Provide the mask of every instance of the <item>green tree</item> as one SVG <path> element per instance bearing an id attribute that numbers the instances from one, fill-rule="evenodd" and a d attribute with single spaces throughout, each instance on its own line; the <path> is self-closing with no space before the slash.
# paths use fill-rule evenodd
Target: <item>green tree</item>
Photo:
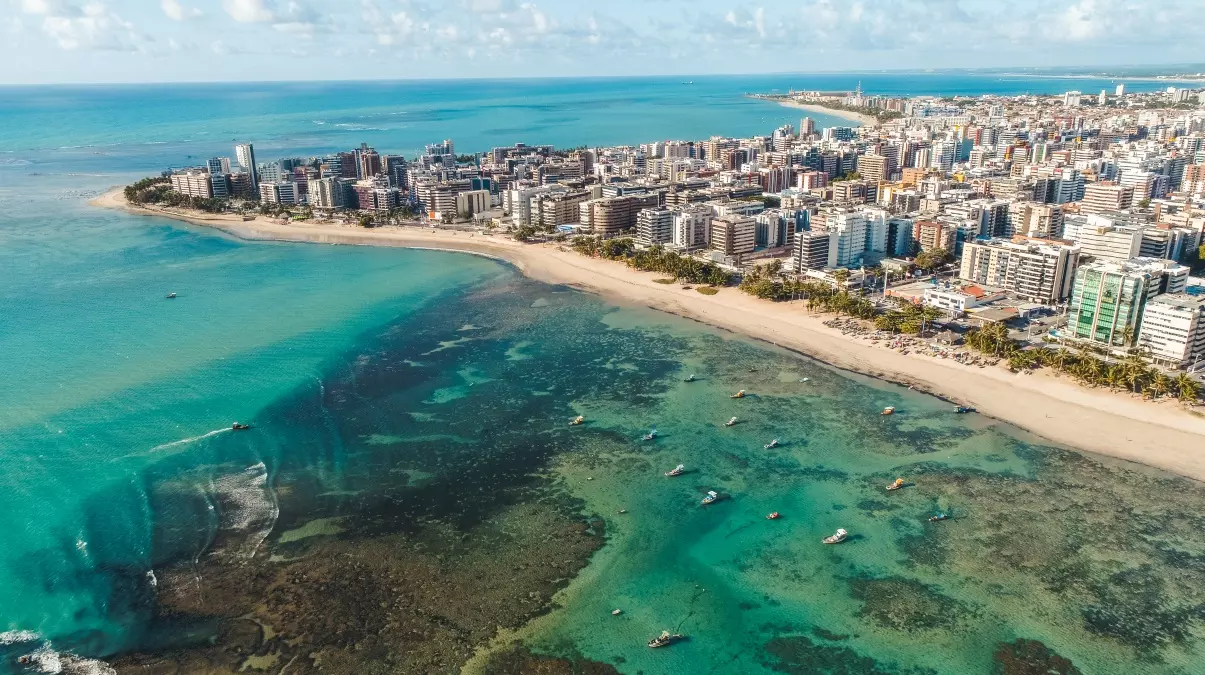
<path id="1" fill-rule="evenodd" d="M 1200 385 L 1194 378 L 1185 373 L 1181 373 L 1173 380 L 1173 387 L 1176 395 L 1179 400 L 1186 403 L 1195 403 L 1200 397 Z"/>

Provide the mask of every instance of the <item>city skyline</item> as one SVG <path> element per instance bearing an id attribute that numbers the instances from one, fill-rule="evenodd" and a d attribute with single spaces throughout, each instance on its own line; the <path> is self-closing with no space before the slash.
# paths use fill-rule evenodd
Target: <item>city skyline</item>
<path id="1" fill-rule="evenodd" d="M 644 2 L 617 0 L 602 8 L 576 8 L 565 3 L 476 0 L 430 3 L 419 0 L 367 0 L 335 8 L 304 0 L 8 0 L 0 28 L 25 59 L 0 67 L 0 82 L 13 84 L 70 83 L 466 78 L 768 73 L 873 69 L 1027 67 L 1052 65 L 1105 66 L 1193 61 L 1192 41 L 1180 39 L 1179 25 L 1205 13 L 1196 3 L 1176 0 L 1137 18 L 1132 7 L 1114 0 L 1086 0 L 1052 9 L 1030 1 L 1003 8 L 979 1 L 957 2 L 938 13 L 926 3 L 891 1 L 728 2 L 721 0 Z M 1141 17 L 1142 31 L 1132 28 Z"/>

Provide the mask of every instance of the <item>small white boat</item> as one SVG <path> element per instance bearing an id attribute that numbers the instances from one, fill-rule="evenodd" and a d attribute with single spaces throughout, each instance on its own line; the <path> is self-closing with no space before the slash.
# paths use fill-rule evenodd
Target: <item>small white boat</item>
<path id="1" fill-rule="evenodd" d="M 680 634 L 672 634 L 667 631 L 663 631 L 661 635 L 651 640 L 647 643 L 649 648 L 658 648 L 667 646 L 685 638 Z"/>
<path id="2" fill-rule="evenodd" d="M 778 439 L 774 439 L 769 444 L 763 445 L 764 449 L 772 449 L 778 447 L 780 444 Z"/>
<path id="3" fill-rule="evenodd" d="M 618 608 L 616 609 L 615 609 L 611 612 L 612 616 L 617 616 L 621 614 L 622 614 L 622 610 Z"/>
<path id="4" fill-rule="evenodd" d="M 810 378 L 805 377 L 800 380 L 801 383 L 806 383 L 810 382 Z"/>
<path id="5" fill-rule="evenodd" d="M 670 477 L 674 477 L 682 475 L 685 471 L 685 465 L 679 464 L 673 469 L 664 473 L 665 476 Z"/>
<path id="6" fill-rule="evenodd" d="M 730 420 L 725 423 L 725 426 L 730 427 L 734 426 L 738 423 L 738 418 L 733 416 Z"/>
<path id="7" fill-rule="evenodd" d="M 824 544 L 839 544 L 846 540 L 848 536 L 848 532 L 844 529 L 838 529 L 835 534 L 822 540 Z"/>
<path id="8" fill-rule="evenodd" d="M 696 379 L 696 375 L 692 374 L 687 377 L 684 381 L 688 383 L 690 382 L 694 382 Z"/>
<path id="9" fill-rule="evenodd" d="M 735 399 L 743 399 L 746 395 L 746 390 L 741 390 L 729 397 Z"/>
<path id="10" fill-rule="evenodd" d="M 646 442 L 651 441 L 656 439 L 658 435 L 657 431 L 653 429 L 641 439 Z"/>
<path id="11" fill-rule="evenodd" d="M 584 416 L 579 416 L 575 418 L 570 422 L 570 426 L 575 426 L 583 424 L 585 420 Z"/>
<path id="12" fill-rule="evenodd" d="M 178 295 L 174 292 L 170 292 L 166 297 L 166 299 L 175 299 Z"/>
<path id="13" fill-rule="evenodd" d="M 894 482 L 885 487 L 887 491 L 893 491 L 898 490 L 902 488 L 906 485 L 902 478 L 897 478 Z"/>
<path id="14" fill-rule="evenodd" d="M 718 498 L 718 493 L 714 491 L 709 491 L 706 495 L 701 502 L 702 505 L 708 505 L 714 503 Z"/>
<path id="15" fill-rule="evenodd" d="M 896 408 L 890 406 L 883 409 L 880 415 L 887 416 L 893 415 L 896 411 Z"/>

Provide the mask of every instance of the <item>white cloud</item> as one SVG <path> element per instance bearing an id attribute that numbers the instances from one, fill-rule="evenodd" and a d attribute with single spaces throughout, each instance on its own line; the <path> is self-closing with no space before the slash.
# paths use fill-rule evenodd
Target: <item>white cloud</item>
<path id="1" fill-rule="evenodd" d="M 223 0 L 223 9 L 236 21 L 242 23 L 261 23 L 273 21 L 275 15 L 272 9 L 266 5 L 264 0 Z"/>
<path id="2" fill-rule="evenodd" d="M 199 17 L 203 14 L 200 10 L 194 7 L 187 7 L 183 5 L 177 0 L 161 0 L 160 6 L 165 15 L 171 19 L 177 21 L 182 21 Z"/>
<path id="3" fill-rule="evenodd" d="M 136 32 L 133 24 L 123 19 L 102 2 L 92 1 L 82 4 L 51 0 L 22 0 L 21 7 L 25 13 L 42 17 L 40 29 L 62 49 L 70 51 L 90 49 L 120 51 L 141 51 L 151 39 Z"/>

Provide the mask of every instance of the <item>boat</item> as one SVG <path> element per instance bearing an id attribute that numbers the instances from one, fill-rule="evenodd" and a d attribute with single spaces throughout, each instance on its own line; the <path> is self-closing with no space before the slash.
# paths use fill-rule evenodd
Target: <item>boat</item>
<path id="1" fill-rule="evenodd" d="M 572 426 L 580 425 L 584 423 L 585 419 L 583 416 L 578 416 L 571 421 L 570 424 Z"/>
<path id="2" fill-rule="evenodd" d="M 883 409 L 880 415 L 887 416 L 892 415 L 896 412 L 896 408 L 890 406 Z"/>
<path id="3" fill-rule="evenodd" d="M 647 643 L 649 648 L 658 648 L 670 645 L 685 638 L 680 634 L 672 634 L 667 631 L 663 631 L 661 635 L 651 640 Z"/>
<path id="4" fill-rule="evenodd" d="M 646 442 L 651 441 L 656 439 L 658 435 L 656 430 L 654 429 L 647 434 L 641 439 Z"/>
<path id="5" fill-rule="evenodd" d="M 905 486 L 904 480 L 901 478 L 897 478 L 893 483 L 889 484 L 886 488 L 887 491 L 894 491 L 900 489 Z"/>
<path id="6" fill-rule="evenodd" d="M 166 297 L 166 299 L 173 299 L 177 298 L 177 294 L 174 292 L 170 292 Z"/>
<path id="7" fill-rule="evenodd" d="M 731 396 L 730 397 L 730 398 L 735 399 L 740 399 L 745 398 L 746 394 L 745 390 L 740 390 L 735 394 Z"/>
<path id="8" fill-rule="evenodd" d="M 617 616 L 621 614 L 622 614 L 622 610 L 618 608 L 613 610 L 611 613 L 613 616 Z"/>
<path id="9" fill-rule="evenodd" d="M 696 375 L 692 374 L 685 378 L 684 382 L 694 382 L 696 379 Z"/>
<path id="10" fill-rule="evenodd" d="M 948 514 L 942 513 L 930 517 L 928 520 L 930 522 L 935 522 L 947 520 L 950 518 Z"/>
<path id="11" fill-rule="evenodd" d="M 725 423 L 725 426 L 730 427 L 734 426 L 738 423 L 738 418 L 734 416 L 730 420 Z"/>
<path id="12" fill-rule="evenodd" d="M 708 505 L 714 503 L 718 498 L 718 493 L 714 491 L 709 491 L 706 495 L 701 502 L 702 505 Z"/>
<path id="13" fill-rule="evenodd" d="M 956 414 L 965 414 L 977 412 L 974 408 L 961 406 L 956 409 Z"/>
<path id="14" fill-rule="evenodd" d="M 765 517 L 769 520 L 775 520 L 780 518 L 780 516 L 779 512 L 775 511 L 776 512 L 772 512 Z"/>
<path id="15" fill-rule="evenodd" d="M 236 422 L 232 424 L 231 429 L 235 431 L 246 430 L 250 429 L 252 427 L 249 425 Z"/>
<path id="16" fill-rule="evenodd" d="M 824 544 L 838 544 L 844 542 L 848 536 L 848 532 L 844 529 L 838 529 L 835 534 L 822 540 Z"/>
<path id="17" fill-rule="evenodd" d="M 778 447 L 780 444 L 778 439 L 774 439 L 769 443 L 763 446 L 765 450 L 766 449 L 772 449 Z"/>
<path id="18" fill-rule="evenodd" d="M 810 382 L 810 378 L 805 377 L 800 380 L 801 383 L 806 383 Z"/>
<path id="19" fill-rule="evenodd" d="M 674 477 L 682 475 L 685 471 L 685 465 L 679 464 L 673 469 L 664 473 L 665 476 L 670 477 Z"/>
<path id="20" fill-rule="evenodd" d="M 622 515 L 627 513 L 627 510 L 625 509 L 620 509 L 618 512 L 618 514 Z"/>

